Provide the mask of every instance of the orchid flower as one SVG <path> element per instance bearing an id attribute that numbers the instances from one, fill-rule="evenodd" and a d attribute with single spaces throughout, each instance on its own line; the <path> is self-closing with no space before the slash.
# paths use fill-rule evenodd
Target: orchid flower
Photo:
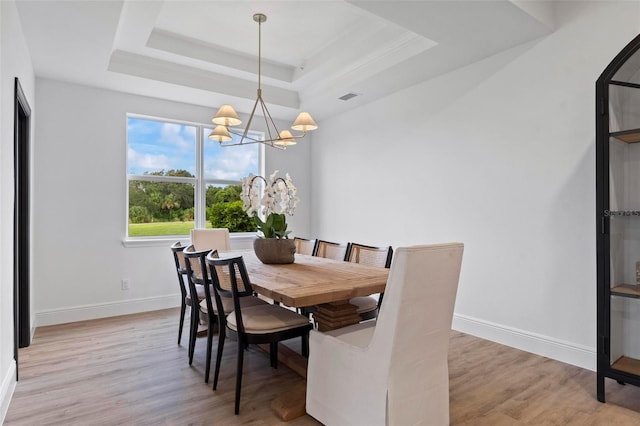
<path id="1" fill-rule="evenodd" d="M 285 238 L 288 233 L 284 215 L 293 215 L 299 201 L 296 195 L 297 191 L 289 174 L 285 174 L 285 178 L 277 177 L 278 169 L 266 178 L 252 174 L 242 179 L 242 189 L 240 197 L 243 202 L 243 208 L 248 215 L 252 217 L 266 238 Z M 264 189 L 260 190 L 260 184 L 264 184 Z M 275 216 L 282 216 L 276 221 Z M 265 217 L 264 223 L 260 217 Z"/>

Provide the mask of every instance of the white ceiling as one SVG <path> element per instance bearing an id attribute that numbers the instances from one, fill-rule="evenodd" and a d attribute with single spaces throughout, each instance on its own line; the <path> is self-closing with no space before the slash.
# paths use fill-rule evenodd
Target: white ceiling
<path id="1" fill-rule="evenodd" d="M 239 112 L 249 112 L 256 97 L 257 77 L 258 24 L 251 17 L 258 12 L 266 14 L 268 19 L 262 26 L 262 94 L 274 117 L 293 119 L 299 110 L 309 110 L 317 121 L 468 64 L 522 43 L 544 36 L 553 30 L 553 1 L 496 0 L 488 1 L 360 1 L 354 0 L 206 1 L 174 0 L 139 1 L 121 0 L 99 1 L 17 0 L 18 10 L 37 76 L 212 107 L 230 102 Z M 348 92 L 359 95 L 347 101 L 337 99 Z"/>

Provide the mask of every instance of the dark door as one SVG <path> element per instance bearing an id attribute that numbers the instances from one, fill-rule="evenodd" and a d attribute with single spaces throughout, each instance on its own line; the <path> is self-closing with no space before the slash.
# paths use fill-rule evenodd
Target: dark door
<path id="1" fill-rule="evenodd" d="M 30 119 L 31 111 L 17 77 L 15 83 L 14 120 L 14 189 L 15 195 L 14 206 L 14 356 L 16 363 L 16 378 L 18 378 L 18 348 L 27 347 L 30 343 L 30 241 L 29 207 L 30 190 Z"/>

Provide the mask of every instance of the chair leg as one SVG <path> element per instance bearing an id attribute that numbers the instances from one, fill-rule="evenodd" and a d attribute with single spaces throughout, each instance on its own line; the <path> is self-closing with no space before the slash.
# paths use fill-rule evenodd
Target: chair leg
<path id="1" fill-rule="evenodd" d="M 308 358 L 309 354 L 309 344 L 308 333 L 301 336 L 301 353 L 303 357 Z"/>
<path id="2" fill-rule="evenodd" d="M 301 307 L 303 308 L 298 308 L 298 310 L 300 314 L 305 316 L 310 319 L 311 317 L 311 311 L 306 307 Z"/>
<path id="3" fill-rule="evenodd" d="M 217 352 L 216 357 L 216 361 L 214 373 L 213 390 L 216 390 L 219 376 L 219 373 L 224 344 L 225 338 L 225 334 L 226 334 L 224 326 L 219 326 L 219 335 Z"/>
<path id="4" fill-rule="evenodd" d="M 186 304 L 183 299 L 181 304 L 180 319 L 179 326 L 178 341 L 178 345 L 182 344 L 181 343 L 181 338 L 183 330 L 183 326 L 186 309 Z"/>
<path id="5" fill-rule="evenodd" d="M 209 320 L 208 328 L 207 333 L 207 347 L 206 356 L 205 379 L 205 383 L 208 383 L 210 374 L 211 354 L 212 350 L 213 330 L 215 322 L 215 317 L 213 321 Z"/>
<path id="6" fill-rule="evenodd" d="M 189 353 L 189 365 L 192 365 L 196 340 L 197 339 L 198 321 L 198 315 L 199 315 L 198 311 L 192 305 L 191 310 L 190 332 Z"/>
<path id="7" fill-rule="evenodd" d="M 238 415 L 239 411 L 242 377 L 243 369 L 244 343 L 242 341 L 243 339 L 238 335 L 238 344 L 237 367 L 236 385 L 235 404 L 235 414 Z"/>

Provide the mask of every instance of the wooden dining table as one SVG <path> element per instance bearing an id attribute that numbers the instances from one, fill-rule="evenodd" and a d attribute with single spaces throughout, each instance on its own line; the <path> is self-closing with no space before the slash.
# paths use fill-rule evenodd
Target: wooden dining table
<path id="1" fill-rule="evenodd" d="M 294 264 L 268 265 L 259 261 L 252 250 L 235 252 L 243 256 L 254 291 L 275 301 L 291 307 L 300 308 L 315 306 L 314 317 L 320 331 L 326 331 L 358 323 L 360 319 L 355 306 L 349 303 L 350 298 L 384 292 L 388 276 L 389 269 L 305 255 L 296 254 Z"/>
<path id="2" fill-rule="evenodd" d="M 242 255 L 249 275 L 253 290 L 259 294 L 287 306 L 298 308 L 314 306 L 313 316 L 318 325 L 318 331 L 326 331 L 359 323 L 361 319 L 354 305 L 349 303 L 349 299 L 360 296 L 365 296 L 384 291 L 389 273 L 389 269 L 299 254 L 295 254 L 295 262 L 291 264 L 273 265 L 264 264 L 259 261 L 252 250 L 221 252 L 219 257 L 228 257 Z M 305 402 L 306 386 L 297 385 L 274 400 L 271 405 L 276 414 L 283 420 L 288 421 L 305 414 Z M 289 349 L 284 345 L 280 345 L 278 357 L 285 364 L 302 376 L 306 378 L 306 359 Z"/>

